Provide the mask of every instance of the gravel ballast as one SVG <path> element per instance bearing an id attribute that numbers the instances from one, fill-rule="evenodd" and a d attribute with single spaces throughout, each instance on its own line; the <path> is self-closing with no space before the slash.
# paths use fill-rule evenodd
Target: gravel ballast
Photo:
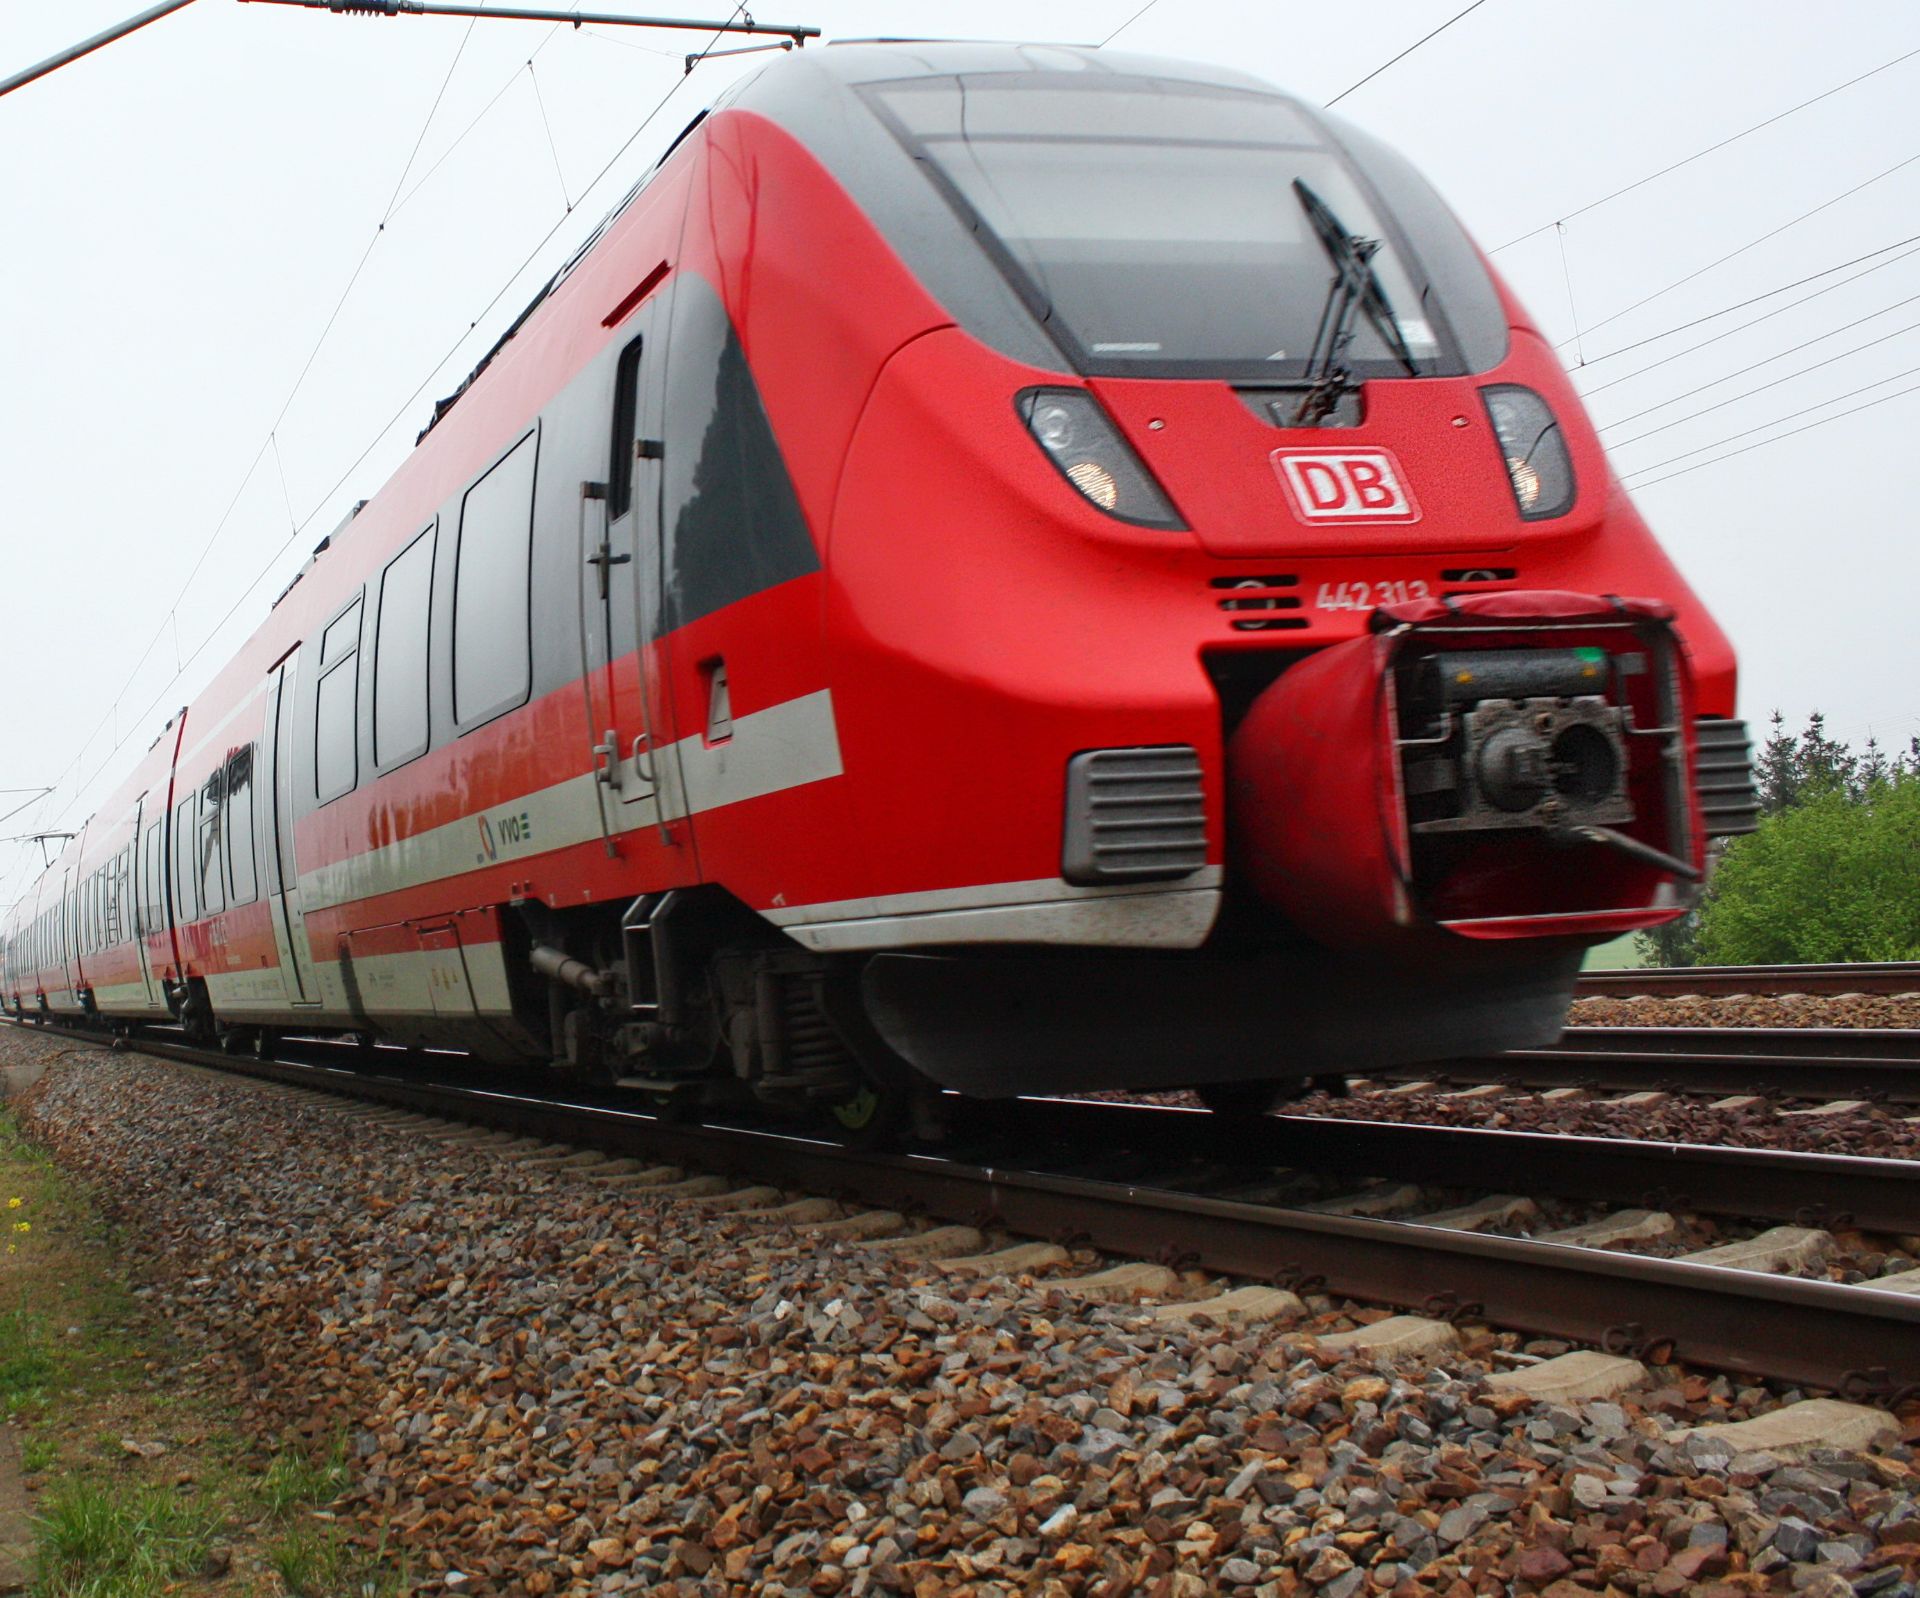
<path id="1" fill-rule="evenodd" d="M 797 1232 L 370 1124 L 307 1099 L 142 1059 L 91 1052 L 60 1060 L 18 1106 L 32 1131 L 89 1180 L 150 1256 L 145 1293 L 238 1387 L 263 1427 L 347 1438 L 357 1481 L 339 1511 L 411 1555 L 423 1592 L 938 1594 L 1371 1594 L 1784 1592 L 1913 1594 L 1920 1563 L 1919 1472 L 1909 1438 L 1876 1453 L 1741 1454 L 1697 1424 L 1745 1419 L 1800 1397 L 1672 1370 L 1609 1402 L 1558 1405 L 1487 1387 L 1487 1375 L 1527 1362 L 1516 1337 L 1469 1333 L 1444 1363 L 1380 1367 L 1320 1350 L 1305 1331 L 1347 1329 L 1354 1319 L 1319 1299 L 1295 1328 L 1148 1321 L 1135 1306 L 1077 1302 L 1038 1277 L 972 1279 Z M 69 1046 L 8 1028 L 0 1053 Z M 1049 1269 L 1084 1275 L 1087 1257 Z"/>

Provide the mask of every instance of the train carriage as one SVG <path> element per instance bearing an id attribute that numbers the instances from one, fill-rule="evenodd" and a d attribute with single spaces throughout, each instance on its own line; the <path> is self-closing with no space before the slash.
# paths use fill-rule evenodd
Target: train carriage
<path id="1" fill-rule="evenodd" d="M 1049 46 L 870 45 L 789 55 L 732 88 L 669 152 L 447 402 L 395 476 L 338 529 L 111 805 L 81 864 L 114 872 L 90 1006 L 126 1023 L 166 1006 L 201 1035 L 331 1029 L 568 1067 L 678 1101 L 749 1099 L 872 1127 L 936 1084 L 973 1093 L 1194 1084 L 1239 1105 L 1328 1072 L 1551 1040 L 1585 945 L 1684 913 L 1715 834 L 1752 825 L 1729 645 L 1631 507 L 1554 353 L 1423 179 L 1377 140 L 1248 77 L 1179 63 Z"/>

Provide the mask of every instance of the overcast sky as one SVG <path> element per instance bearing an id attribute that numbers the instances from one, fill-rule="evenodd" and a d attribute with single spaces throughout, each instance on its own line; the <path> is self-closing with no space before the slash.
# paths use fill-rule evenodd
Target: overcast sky
<path id="1" fill-rule="evenodd" d="M 694 112 L 757 57 L 709 62 L 682 79 L 692 35 L 429 18 L 371 19 L 223 0 L 199 3 L 0 101 L 0 669 L 7 687 L 0 788 L 60 785 L 0 831 L 78 826 L 103 791 L 230 654 L 313 544 L 401 460 L 431 409 Z M 1840 736 L 1901 746 L 1920 729 L 1911 617 L 1920 562 L 1913 502 L 1920 368 L 1920 14 L 1908 0 L 1852 0 L 1839 14 L 1783 0 L 1614 0 L 1602 7 L 1488 1 L 1340 102 L 1338 110 L 1396 144 L 1428 173 L 1557 341 L 1645 514 L 1735 639 L 1747 718 L 1825 710 Z M 1232 64 L 1321 103 L 1332 99 L 1458 12 L 1466 0 L 1374 0 L 1368 7 L 1156 0 L 1114 47 Z M 1141 0 L 755 1 L 759 20 L 813 23 L 831 38 L 910 34 L 1100 42 L 1128 21 Z M 137 10 L 137 0 L 0 0 L 0 75 Z M 1868 72 L 1875 74 L 1604 204 L 1592 203 Z M 0 845 L 0 910 L 13 900 L 39 851 Z M 357 266 L 361 271 L 290 406 L 285 405 Z M 1826 275 L 1731 314 L 1713 314 L 1817 272 Z M 1766 441 L 1860 405 L 1872 407 L 1774 444 Z"/>

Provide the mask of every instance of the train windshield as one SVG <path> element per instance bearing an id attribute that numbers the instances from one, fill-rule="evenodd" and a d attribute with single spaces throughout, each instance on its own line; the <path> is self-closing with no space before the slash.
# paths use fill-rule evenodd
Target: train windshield
<path id="1" fill-rule="evenodd" d="M 927 77 L 871 85 L 874 109 L 914 154 L 1033 308 L 1088 372 L 1290 380 L 1306 375 L 1337 268 L 1300 192 L 1310 191 L 1348 234 L 1380 242 L 1370 264 L 1391 317 L 1355 316 L 1344 362 L 1356 376 L 1441 375 L 1485 368 L 1488 347 L 1505 347 L 1504 318 L 1487 275 L 1451 214 L 1404 163 L 1367 140 L 1371 172 L 1296 104 L 1276 94 L 1091 71 Z"/>

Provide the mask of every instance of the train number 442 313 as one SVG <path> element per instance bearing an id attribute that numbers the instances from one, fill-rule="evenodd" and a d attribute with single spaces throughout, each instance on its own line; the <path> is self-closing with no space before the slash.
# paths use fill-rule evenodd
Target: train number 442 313
<path id="1" fill-rule="evenodd" d="M 1430 585 L 1422 579 L 1359 581 L 1321 582 L 1315 601 L 1316 608 L 1331 611 L 1369 611 L 1382 605 L 1402 603 L 1430 597 Z"/>

